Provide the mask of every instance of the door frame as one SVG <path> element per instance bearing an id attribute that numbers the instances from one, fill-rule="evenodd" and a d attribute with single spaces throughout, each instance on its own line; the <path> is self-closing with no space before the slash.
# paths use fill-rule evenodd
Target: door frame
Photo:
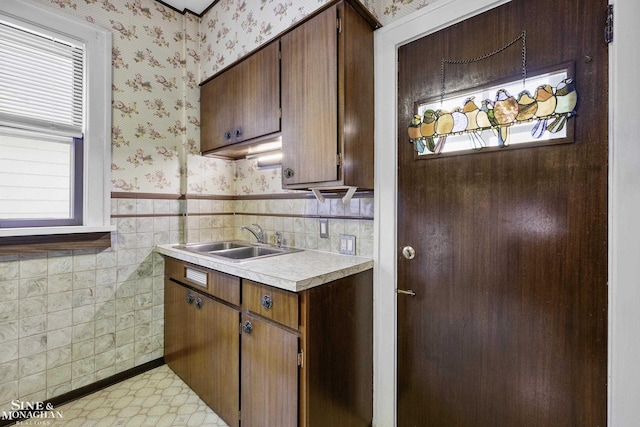
<path id="1" fill-rule="evenodd" d="M 633 44 L 640 34 L 633 17 L 640 16 L 640 4 L 623 0 L 611 0 L 615 13 L 615 36 L 609 50 L 609 244 L 608 383 L 608 423 L 610 427 L 633 425 L 640 417 L 640 369 L 635 362 L 640 356 L 640 335 L 637 330 L 640 320 L 640 264 L 637 259 L 640 247 L 640 125 L 630 102 L 617 95 L 639 85 L 634 72 L 640 65 L 640 59 Z M 397 206 L 397 85 L 388 85 L 388 81 L 397 81 L 397 50 L 399 46 L 506 3 L 512 0 L 440 0 L 375 31 L 375 133 L 374 274 L 374 426 L 396 426 L 397 336 L 396 289 L 397 285 Z"/>

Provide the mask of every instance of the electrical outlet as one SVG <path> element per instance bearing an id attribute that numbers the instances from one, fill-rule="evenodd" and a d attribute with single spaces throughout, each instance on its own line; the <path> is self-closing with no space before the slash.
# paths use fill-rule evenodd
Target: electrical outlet
<path id="1" fill-rule="evenodd" d="M 328 219 L 324 218 L 320 218 L 322 219 L 319 219 L 319 232 L 320 238 L 327 238 L 329 237 L 328 224 Z"/>
<path id="2" fill-rule="evenodd" d="M 356 237 L 352 235 L 340 235 L 340 245 L 339 252 L 342 254 L 351 255 L 355 255 L 356 249 Z"/>

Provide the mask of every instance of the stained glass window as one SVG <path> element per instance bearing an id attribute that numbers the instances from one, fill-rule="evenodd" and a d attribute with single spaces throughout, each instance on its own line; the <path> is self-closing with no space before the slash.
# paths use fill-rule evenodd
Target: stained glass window
<path id="1" fill-rule="evenodd" d="M 563 139 L 567 142 L 568 132 L 567 120 L 574 115 L 577 102 L 577 93 L 568 69 L 531 76 L 523 83 L 522 79 L 505 84 L 473 89 L 453 97 L 438 97 L 418 105 L 416 113 L 409 124 L 408 133 L 416 151 L 422 156 L 431 156 L 439 154 L 471 152 L 486 149 L 498 149 L 521 144 L 540 143 Z"/>

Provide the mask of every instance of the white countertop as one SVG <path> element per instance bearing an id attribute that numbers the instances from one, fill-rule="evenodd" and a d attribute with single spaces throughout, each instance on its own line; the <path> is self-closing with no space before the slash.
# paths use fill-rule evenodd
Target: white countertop
<path id="1" fill-rule="evenodd" d="M 290 291 L 297 292 L 373 268 L 373 260 L 369 258 L 352 256 L 306 249 L 302 251 L 240 262 L 233 262 L 198 254 L 188 251 L 177 249 L 174 244 L 156 246 L 156 251 L 161 254 L 190 263 Z"/>

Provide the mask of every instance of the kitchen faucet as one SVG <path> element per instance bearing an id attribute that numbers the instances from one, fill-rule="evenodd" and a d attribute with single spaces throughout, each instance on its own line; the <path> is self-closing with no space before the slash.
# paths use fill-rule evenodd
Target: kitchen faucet
<path id="1" fill-rule="evenodd" d="M 258 231 L 257 232 L 250 228 L 250 227 L 243 225 L 239 228 L 242 230 L 246 230 L 253 234 L 256 238 L 259 244 L 260 243 L 264 243 L 263 238 L 264 240 L 264 236 L 262 228 L 257 224 L 251 224 L 256 227 L 257 227 Z"/>

